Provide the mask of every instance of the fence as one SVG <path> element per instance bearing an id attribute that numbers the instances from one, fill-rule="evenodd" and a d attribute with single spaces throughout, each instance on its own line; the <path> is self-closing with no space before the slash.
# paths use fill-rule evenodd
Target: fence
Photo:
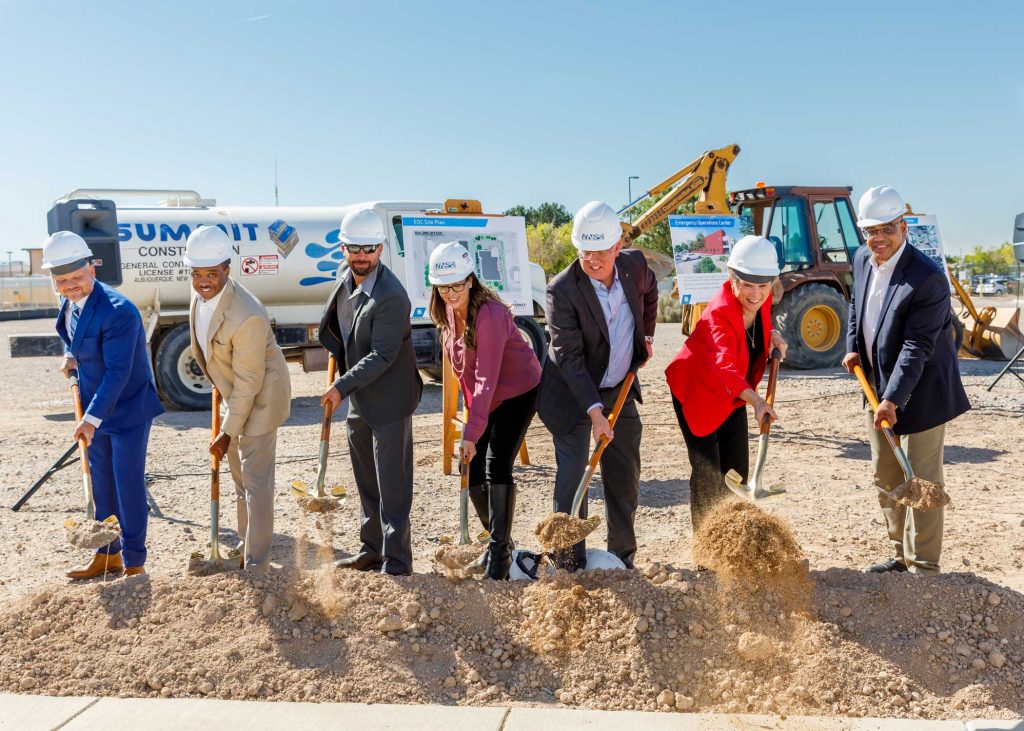
<path id="1" fill-rule="evenodd" d="M 23 309 L 49 309 L 58 307 L 58 297 L 54 289 L 50 276 L 26 276 L 22 277 L 0 277 L 0 310 L 5 311 Z"/>

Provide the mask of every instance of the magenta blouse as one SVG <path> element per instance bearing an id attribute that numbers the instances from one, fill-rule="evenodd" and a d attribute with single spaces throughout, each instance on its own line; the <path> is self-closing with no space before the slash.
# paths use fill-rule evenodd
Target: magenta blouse
<path id="1" fill-rule="evenodd" d="M 466 348 L 463 339 L 454 339 L 454 322 L 449 309 L 449 326 L 443 338 L 443 346 L 458 380 L 470 415 L 463 434 L 466 441 L 477 442 L 486 427 L 490 414 L 505 400 L 525 393 L 538 385 L 541 377 L 541 367 L 532 347 L 521 335 L 508 308 L 497 302 L 487 302 L 478 309 L 475 323 L 476 349 Z"/>

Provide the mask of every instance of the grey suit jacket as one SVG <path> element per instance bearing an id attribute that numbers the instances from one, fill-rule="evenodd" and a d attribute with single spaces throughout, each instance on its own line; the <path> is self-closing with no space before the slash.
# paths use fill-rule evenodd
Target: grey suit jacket
<path id="1" fill-rule="evenodd" d="M 338 283 L 330 295 L 319 329 L 319 341 L 337 359 L 339 375 L 334 384 L 343 398 L 350 398 L 352 408 L 374 428 L 411 415 L 417 407 L 421 396 L 422 386 L 411 341 L 410 300 L 400 281 L 384 264 L 378 264 L 377 280 L 372 291 L 354 313 L 353 326 L 347 342 L 343 342 L 337 315 L 337 300 L 348 270 L 344 264 L 338 271 Z"/>
<path id="2" fill-rule="evenodd" d="M 554 434 L 561 434 L 570 430 L 585 416 L 587 407 L 601 400 L 597 390 L 610 359 L 610 345 L 607 323 L 590 279 L 576 260 L 552 279 L 547 288 L 546 319 L 550 337 L 549 356 L 544 365 L 537 403 L 538 414 L 547 428 Z M 635 372 L 647 359 L 645 336 L 654 336 L 657 311 L 657 281 L 640 251 L 623 250 L 616 260 L 620 280 L 634 319 L 633 355 L 629 369 Z M 636 399 L 641 400 L 639 381 L 632 386 Z"/>

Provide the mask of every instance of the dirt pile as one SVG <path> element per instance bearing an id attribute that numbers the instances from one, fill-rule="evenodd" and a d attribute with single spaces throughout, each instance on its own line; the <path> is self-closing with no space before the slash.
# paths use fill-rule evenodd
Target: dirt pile
<path id="1" fill-rule="evenodd" d="M 116 519 L 110 522 L 104 521 L 73 520 L 69 519 L 64 524 L 66 538 L 71 545 L 83 549 L 96 549 L 106 546 L 120 536 L 120 527 Z"/>
<path id="2" fill-rule="evenodd" d="M 585 539 L 600 524 L 600 517 L 596 515 L 585 519 L 575 518 L 565 513 L 556 512 L 548 516 L 535 527 L 534 534 L 545 551 L 553 551 L 566 549 Z"/>
<path id="3" fill-rule="evenodd" d="M 296 500 L 298 504 L 305 512 L 314 513 L 324 513 L 336 510 L 339 506 L 339 502 L 336 498 L 328 496 L 321 497 L 311 496 L 297 496 Z"/>
<path id="4" fill-rule="evenodd" d="M 644 571 L 597 571 L 574 575 L 559 573 L 544 582 L 449 581 L 436 573 L 402 578 L 336 570 L 322 563 L 313 570 L 271 570 L 266 576 L 240 571 L 205 577 L 131 577 L 113 582 L 60 586 L 0 612 L 0 692 L 293 700 L 487 704 L 557 702 L 593 708 L 942 717 L 965 715 L 1009 716 L 1024 713 L 1024 597 L 971 576 L 889 577 L 834 569 L 816 576 L 815 615 L 790 612 L 768 593 L 745 603 L 722 591 L 709 572 L 698 574 L 655 563 Z"/>

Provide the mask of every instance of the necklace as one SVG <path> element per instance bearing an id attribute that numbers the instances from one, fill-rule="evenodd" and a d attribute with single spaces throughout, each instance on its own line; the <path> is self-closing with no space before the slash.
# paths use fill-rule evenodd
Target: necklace
<path id="1" fill-rule="evenodd" d="M 755 345 L 756 341 L 757 320 L 755 320 L 749 329 L 745 329 L 745 333 L 750 344 L 750 348 L 753 349 Z"/>

